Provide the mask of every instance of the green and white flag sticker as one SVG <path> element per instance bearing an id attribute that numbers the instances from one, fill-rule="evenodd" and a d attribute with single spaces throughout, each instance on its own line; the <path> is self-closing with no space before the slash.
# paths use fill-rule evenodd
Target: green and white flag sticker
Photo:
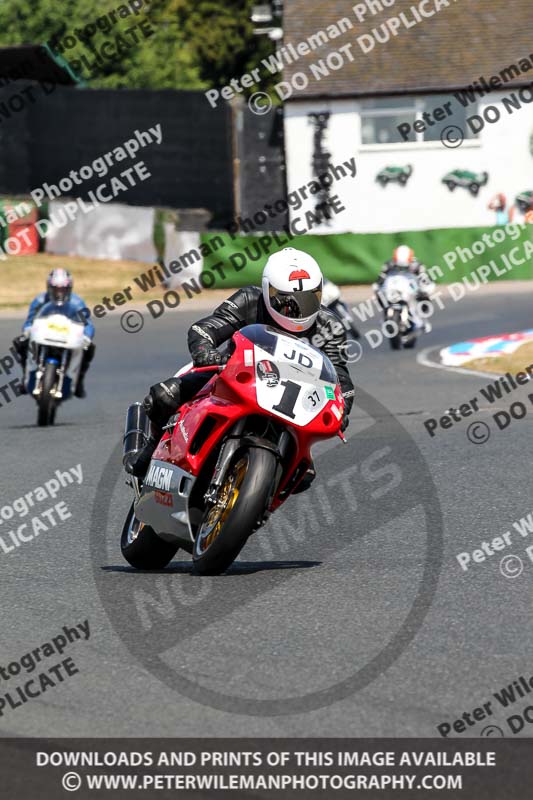
<path id="1" fill-rule="evenodd" d="M 331 400 L 335 399 L 335 395 L 334 390 L 331 386 L 326 386 L 325 389 L 326 397 Z"/>

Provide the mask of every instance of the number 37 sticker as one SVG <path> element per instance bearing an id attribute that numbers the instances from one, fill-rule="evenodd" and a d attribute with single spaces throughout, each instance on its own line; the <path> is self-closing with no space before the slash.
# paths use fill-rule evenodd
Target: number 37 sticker
<path id="1" fill-rule="evenodd" d="M 302 402 L 304 409 L 310 411 L 319 407 L 321 403 L 323 396 L 321 389 L 315 389 L 311 392 L 307 392 L 304 396 Z"/>
<path id="2" fill-rule="evenodd" d="M 326 386 L 322 388 L 317 388 L 312 391 L 305 394 L 302 403 L 305 410 L 311 411 L 320 408 L 324 403 L 324 392 L 326 401 L 335 399 L 335 394 L 333 388 L 329 386 Z"/>

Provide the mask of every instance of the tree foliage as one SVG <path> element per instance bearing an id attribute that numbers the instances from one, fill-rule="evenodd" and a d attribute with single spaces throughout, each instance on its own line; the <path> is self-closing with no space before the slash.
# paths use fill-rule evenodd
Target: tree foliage
<path id="1" fill-rule="evenodd" d="M 233 0 L 223 3 L 218 0 L 170 0 L 169 6 L 179 19 L 187 40 L 192 46 L 197 57 L 201 76 L 210 86 L 221 86 L 229 83 L 232 78 L 237 78 L 259 65 L 260 60 L 272 51 L 272 44 L 267 37 L 253 35 L 253 23 L 250 19 L 253 0 Z"/>
<path id="2" fill-rule="evenodd" d="M 93 0 L 12 0 L 0 2 L 0 46 L 22 44 L 56 43 L 55 49 L 70 63 L 79 63 L 77 73 L 91 87 L 202 89 L 221 86 L 258 65 L 260 59 L 272 50 L 270 40 L 253 35 L 253 26 L 249 19 L 253 0 L 150 0 L 138 15 L 120 16 L 107 32 L 103 21 L 92 37 L 65 48 L 65 39 L 74 29 L 83 27 L 122 7 L 128 7 L 128 0 L 100 0 L 97 13 Z M 119 39 L 119 54 L 96 65 L 95 56 L 107 40 L 116 50 Z M 137 27 L 142 20 L 147 21 L 154 34 L 145 39 Z M 126 30 L 136 26 L 138 42 Z"/>

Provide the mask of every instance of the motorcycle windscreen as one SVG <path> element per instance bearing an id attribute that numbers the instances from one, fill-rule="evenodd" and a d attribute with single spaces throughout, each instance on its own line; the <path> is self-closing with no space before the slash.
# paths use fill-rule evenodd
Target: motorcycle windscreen
<path id="1" fill-rule="evenodd" d="M 84 316 L 75 305 L 70 302 L 56 302 L 50 301 L 42 307 L 36 317 L 37 319 L 44 318 L 56 315 L 60 315 L 66 317 L 73 322 L 85 324 L 86 320 Z"/>

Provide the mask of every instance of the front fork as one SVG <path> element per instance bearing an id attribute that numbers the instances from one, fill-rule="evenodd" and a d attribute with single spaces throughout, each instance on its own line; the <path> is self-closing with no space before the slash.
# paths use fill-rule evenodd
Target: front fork
<path id="1" fill-rule="evenodd" d="M 253 447 L 262 447 L 275 453 L 278 460 L 278 465 L 272 491 L 272 495 L 269 501 L 269 507 L 283 474 L 283 463 L 290 444 L 290 435 L 286 430 L 282 431 L 277 444 L 253 435 L 243 435 L 247 419 L 242 419 L 237 424 L 222 446 L 217 459 L 211 482 L 205 494 L 205 500 L 207 507 L 215 504 L 219 492 L 224 482 L 228 470 L 234 456 L 243 443 Z M 266 509 L 263 524 L 271 513 Z"/>
<path id="2" fill-rule="evenodd" d="M 208 506 L 214 505 L 219 491 L 223 484 L 228 469 L 232 459 L 240 444 L 240 437 L 244 429 L 245 419 L 241 419 L 236 425 L 231 435 L 223 444 L 220 450 L 214 470 L 212 479 L 205 494 L 205 501 Z"/>
<path id="3" fill-rule="evenodd" d="M 63 350 L 61 356 L 61 361 L 58 367 L 57 374 L 58 380 L 55 388 L 51 393 L 56 400 L 61 400 L 63 396 L 62 392 L 66 370 L 68 365 L 68 350 Z M 39 355 L 39 360 L 36 372 L 36 376 L 35 387 L 32 393 L 34 397 L 39 397 L 42 392 L 42 382 L 46 367 L 47 348 L 41 348 Z"/>
<path id="4" fill-rule="evenodd" d="M 44 374 L 45 368 L 46 348 L 41 348 L 39 352 L 39 359 L 36 374 L 35 386 L 33 390 L 32 395 L 36 397 L 40 396 L 42 389 L 42 381 Z"/>
<path id="5" fill-rule="evenodd" d="M 61 362 L 58 369 L 58 379 L 56 387 L 54 391 L 54 397 L 58 400 L 62 399 L 63 395 L 62 392 L 67 365 L 68 357 L 68 351 L 63 349 L 61 357 Z"/>
<path id="6" fill-rule="evenodd" d="M 395 311 L 399 311 L 400 320 L 405 329 L 409 329 L 411 321 L 409 310 L 406 304 L 402 303 L 403 304 L 392 304 L 388 306 L 385 310 L 385 317 L 386 321 L 392 319 Z M 400 333 L 405 333 L 405 330 L 401 330 Z"/>

